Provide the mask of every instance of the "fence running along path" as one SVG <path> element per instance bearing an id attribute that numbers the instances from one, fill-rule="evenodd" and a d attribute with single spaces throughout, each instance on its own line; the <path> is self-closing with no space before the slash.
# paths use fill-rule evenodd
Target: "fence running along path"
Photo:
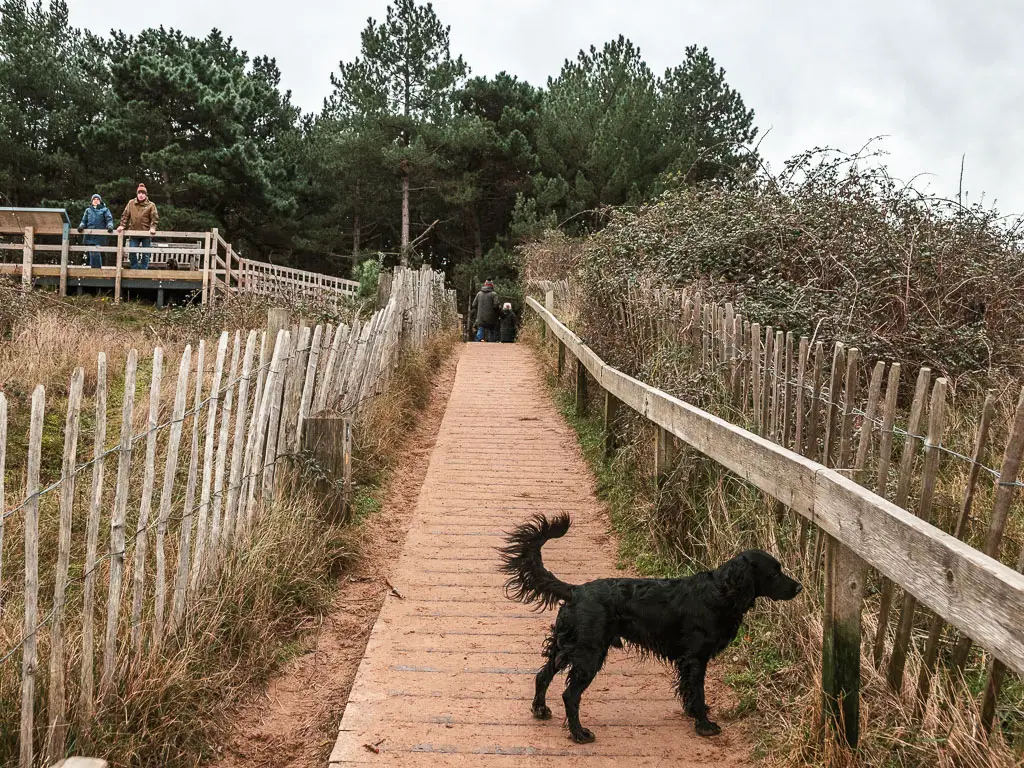
<path id="1" fill-rule="evenodd" d="M 612 450 L 616 409 L 624 404 L 656 425 L 655 473 L 670 467 L 673 436 L 705 455 L 802 517 L 799 545 L 816 580 L 823 560 L 825 623 L 822 666 L 824 709 L 834 730 L 852 746 L 858 742 L 863 600 L 870 566 L 882 576 L 881 601 L 872 650 L 873 661 L 885 670 L 890 687 L 901 689 L 915 629 L 915 616 L 923 607 L 930 611 L 916 691 L 919 714 L 927 702 L 946 623 L 960 631 L 950 661 L 955 671 L 962 671 L 973 642 L 989 656 L 981 710 L 983 723 L 990 728 L 1005 668 L 1024 674 L 1024 553 L 1015 570 L 997 560 L 1009 513 L 1017 492 L 1024 445 L 1024 390 L 1010 425 L 1001 469 L 985 468 L 980 461 L 988 442 L 994 408 L 991 394 L 985 401 L 972 457 L 943 447 L 947 382 L 924 367 L 919 371 L 906 429 L 895 427 L 900 364 L 879 362 L 872 367 L 866 395 L 860 393 L 860 351 L 837 342 L 830 356 L 821 344 L 748 322 L 730 306 L 703 301 L 695 291 L 650 291 L 639 305 L 664 309 L 639 318 L 620 307 L 622 327 L 648 324 L 646 334 L 670 334 L 690 349 L 693 368 L 715 375 L 736 413 L 754 424 L 750 432 L 627 375 L 607 364 L 554 314 L 555 304 L 572 316 L 572 295 L 568 282 L 532 284 L 544 291 L 544 305 L 531 296 L 526 300 L 558 347 L 559 374 L 569 354 L 574 359 L 578 409 L 587 408 L 589 382 L 595 382 L 604 398 L 606 446 Z M 952 535 L 931 524 L 940 459 L 944 456 L 970 464 L 955 531 Z M 982 473 L 993 475 L 994 499 L 984 552 L 962 541 Z M 921 483 L 916 510 L 907 510 L 911 483 Z M 903 438 L 903 451 L 896 465 L 894 435 Z M 914 472 L 915 458 L 924 451 L 920 476 Z M 874 472 L 869 473 L 868 452 L 874 452 Z"/>
<path id="2" fill-rule="evenodd" d="M 204 305 L 231 293 L 248 293 L 285 301 L 337 304 L 356 295 L 360 284 L 355 281 L 245 258 L 214 228 L 208 231 L 160 231 L 151 237 L 149 231 L 130 231 L 109 233 L 105 230 L 85 230 L 75 233 L 55 222 L 48 225 L 44 216 L 35 226 L 14 227 L 0 225 L 0 257 L 6 252 L 20 255 L 18 263 L 0 263 L 0 274 L 20 279 L 26 291 L 36 285 L 54 285 L 62 298 L 72 287 L 81 292 L 83 287 L 113 288 L 115 302 L 119 302 L 124 288 L 156 289 L 158 306 L 163 304 L 165 291 L 196 291 Z M 101 269 L 78 265 L 80 257 L 89 252 L 100 252 L 105 263 Z M 130 269 L 126 264 L 130 253 L 150 256 L 149 269 Z M 101 235 L 106 245 L 73 244 L 75 238 Z M 150 247 L 130 247 L 131 237 L 152 238 Z M 5 243 L 2 235 L 15 236 Z"/>
<path id="3" fill-rule="evenodd" d="M 444 288 L 443 274 L 426 269 L 395 271 L 386 304 L 369 318 L 344 326 L 291 327 L 288 311 L 271 310 L 267 331 L 222 332 L 214 347 L 187 345 L 178 360 L 166 362 L 159 346 L 145 367 L 133 349 L 126 358 L 119 420 L 107 413 L 112 384 L 103 352 L 98 357 L 91 439 L 81 440 L 84 369 L 75 369 L 68 392 L 60 479 L 41 488 L 47 394 L 41 384 L 32 393 L 26 480 L 20 503 L 4 510 L 0 523 L 0 577 L 0 682 L 8 691 L 20 684 L 20 712 L 2 713 L 8 733 L 20 733 L 19 766 L 31 768 L 41 752 L 49 764 L 63 757 L 72 731 L 81 747 L 98 712 L 131 678 L 136 664 L 181 630 L 190 604 L 206 591 L 216 589 L 219 570 L 233 550 L 245 549 L 267 506 L 288 489 L 291 459 L 321 453 L 320 439 L 340 442 L 341 505 L 350 482 L 352 424 L 369 398 L 380 392 L 404 350 L 420 348 L 432 334 L 456 324 L 455 293 Z M 8 448 L 8 399 L 0 392 L 0 500 L 22 491 L 5 468 Z M 4 531 L 22 534 L 25 562 L 12 570 L 10 552 L 19 542 Z M 178 371 L 171 401 L 164 397 L 163 380 L 172 364 Z M 45 702 L 36 694 L 41 675 L 47 675 Z M 109 532 L 100 555 L 100 528 Z M 121 432 L 108 437 L 108 421 Z M 110 473 L 117 473 L 112 496 L 109 485 Z M 140 368 L 148 371 L 148 380 L 139 381 Z M 57 551 L 40 551 L 41 540 Z M 136 403 L 136 388 L 147 394 Z"/>

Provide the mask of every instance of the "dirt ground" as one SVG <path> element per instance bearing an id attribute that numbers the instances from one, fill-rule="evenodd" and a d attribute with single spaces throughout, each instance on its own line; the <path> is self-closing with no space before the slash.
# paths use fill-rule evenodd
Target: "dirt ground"
<path id="1" fill-rule="evenodd" d="M 265 693 L 244 705 L 236 715 L 234 728 L 224 743 L 222 758 L 207 764 L 215 768 L 307 768 L 326 765 L 346 702 L 371 630 L 391 585 L 389 576 L 403 545 L 453 384 L 459 355 L 454 353 L 438 373 L 429 405 L 408 441 L 409 449 L 391 476 L 381 509 L 364 523 L 359 560 L 340 585 L 331 611 L 307 639 L 307 650 L 292 661 L 270 683 Z"/>

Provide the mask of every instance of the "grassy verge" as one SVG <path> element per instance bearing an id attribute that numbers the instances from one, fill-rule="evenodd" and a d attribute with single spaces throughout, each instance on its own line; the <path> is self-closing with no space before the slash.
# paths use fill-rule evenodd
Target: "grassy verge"
<path id="1" fill-rule="evenodd" d="M 105 756 L 116 766 L 195 766 L 212 757 L 229 712 L 303 647 L 302 640 L 314 619 L 330 609 L 338 575 L 358 557 L 359 527 L 380 507 L 384 481 L 403 451 L 402 437 L 428 402 L 433 373 L 453 346 L 443 338 L 404 360 L 384 391 L 371 405 L 357 431 L 355 478 L 357 491 L 353 519 L 343 526 L 330 521 L 303 482 L 280 503 L 262 512 L 246 546 L 228 555 L 216 580 L 189 602 L 182 627 L 130 670 L 120 658 L 116 685 L 87 728 L 78 726 L 78 676 L 82 626 L 82 593 L 79 581 L 71 585 L 65 634 L 71 753 Z M 13 296 L 26 313 L 0 328 L 0 377 L 9 402 L 8 478 L 23 473 L 29 401 L 34 383 L 43 382 L 48 390 L 44 456 L 61 456 L 67 382 L 75 366 L 87 371 L 79 461 L 91 456 L 97 352 L 105 351 L 108 359 L 108 445 L 115 443 L 120 426 L 119 405 L 124 395 L 123 363 L 130 347 L 140 351 L 134 432 L 145 426 L 152 348 L 160 344 L 165 351 L 163 404 L 171 402 L 178 357 L 185 344 L 229 328 L 258 326 L 265 316 L 257 305 L 223 306 L 211 315 L 189 309 L 163 313 L 128 303 L 116 311 L 95 298 L 61 302 L 32 294 L 29 299 Z M 19 595 L 21 526 L 14 517 L 6 527 L 3 580 L 0 584 L 0 646 L 8 647 L 20 639 L 20 606 L 12 600 Z M 20 656 L 0 666 L 0 765 L 16 764 L 20 705 Z M 49 495 L 41 507 L 44 535 L 40 542 L 41 596 L 48 602 L 56 549 L 56 495 Z M 90 485 L 87 473 L 78 482 L 72 575 L 83 561 L 84 499 Z M 46 727 L 48 636 L 39 637 L 42 666 L 36 676 L 37 728 Z M 98 571 L 94 625 L 101 632 L 106 620 L 108 571 Z M 186 427 L 175 493 L 184 493 L 191 422 Z M 117 461 L 108 461 L 104 484 L 104 511 L 112 504 Z M 120 650 L 129 647 L 127 614 L 132 588 L 123 591 Z M 179 522 L 172 516 L 167 543 L 172 582 Z M 140 499 L 135 490 L 129 500 L 128 530 L 133 530 Z M 60 474 L 59 462 L 44 465 L 44 482 Z M 20 498 L 21 488 L 7 483 L 7 506 Z M 99 552 L 108 551 L 106 516 L 100 532 Z M 133 478 L 144 470 L 141 456 L 133 461 Z M 148 558 L 146 584 L 153 585 L 152 558 Z M 96 648 L 97 675 L 102 662 L 102 642 Z M 164 445 L 158 445 L 158 465 L 162 468 Z M 174 510 L 184 505 L 175 497 Z"/>
<path id="2" fill-rule="evenodd" d="M 590 404 L 589 417 L 576 414 L 570 373 L 562 380 L 556 375 L 554 345 L 543 344 L 536 326 L 525 329 L 524 340 L 533 343 L 545 368 L 555 401 L 577 434 L 618 537 L 620 561 L 647 576 L 679 576 L 714 567 L 746 547 L 770 550 L 806 585 L 802 598 L 788 603 L 761 604 L 748 614 L 736 640 L 716 662 L 726 666 L 726 681 L 738 695 L 739 704 L 732 712 L 717 712 L 726 721 L 744 716 L 754 740 L 755 758 L 767 766 L 884 766 L 888 768 L 922 768 L 933 766 L 979 766 L 1007 768 L 1021 764 L 1023 690 L 1018 682 L 1009 682 L 1001 698 L 999 717 L 1002 727 L 987 740 L 979 727 L 977 713 L 962 681 L 952 681 L 940 670 L 923 719 L 914 717 L 914 685 L 907 685 L 903 694 L 893 694 L 867 657 L 862 660 L 862 742 L 858 755 L 842 752 L 815 725 L 820 722 L 821 588 L 799 547 L 799 524 L 794 515 L 698 453 L 679 445 L 669 481 L 658 488 L 651 477 L 653 427 L 633 412 L 622 414 L 616 425 L 618 449 L 610 459 L 603 457 L 604 430 L 596 402 Z M 975 695 L 986 659 L 977 651 L 968 670 L 967 687 Z M 912 650 L 905 679 L 916 682 L 921 655 Z M 873 594 L 865 611 L 865 637 L 873 637 Z"/>

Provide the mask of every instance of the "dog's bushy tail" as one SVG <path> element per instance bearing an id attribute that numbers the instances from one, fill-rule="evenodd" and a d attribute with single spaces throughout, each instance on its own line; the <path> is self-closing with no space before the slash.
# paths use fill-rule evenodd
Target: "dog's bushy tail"
<path id="1" fill-rule="evenodd" d="M 513 530 L 507 537 L 508 544 L 499 550 L 502 560 L 501 571 L 509 576 L 505 584 L 505 595 L 511 599 L 528 604 L 536 604 L 538 609 L 552 608 L 561 600 L 568 600 L 572 594 L 573 586 L 557 578 L 544 567 L 541 554 L 542 547 L 550 539 L 562 537 L 569 529 L 571 522 L 567 513 L 550 520 L 539 514 Z"/>

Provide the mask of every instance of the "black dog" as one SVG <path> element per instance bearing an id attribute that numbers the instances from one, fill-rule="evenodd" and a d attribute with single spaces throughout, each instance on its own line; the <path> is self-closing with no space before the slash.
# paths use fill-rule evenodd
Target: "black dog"
<path id="1" fill-rule="evenodd" d="M 543 652 L 547 662 L 537 674 L 532 711 L 536 719 L 549 719 L 552 713 L 546 704 L 546 692 L 555 674 L 568 667 L 567 683 L 563 698 L 571 738 L 578 743 L 592 742 L 595 736 L 579 722 L 580 699 L 603 665 L 610 647 L 622 647 L 623 642 L 635 649 L 675 665 L 678 689 L 687 714 L 696 719 L 696 732 L 704 737 L 721 733 L 718 725 L 709 720 L 704 691 L 707 662 L 726 648 L 735 637 L 744 615 L 759 596 L 777 600 L 791 600 L 803 590 L 801 584 L 783 573 L 780 563 L 761 550 L 747 550 L 714 570 L 679 579 L 648 579 L 608 578 L 573 586 L 560 580 L 544 567 L 540 549 L 550 539 L 562 537 L 570 527 L 570 518 L 564 514 L 550 521 L 539 515 L 508 534 L 508 545 L 501 549 L 502 571 L 510 576 L 505 586 L 507 596 L 542 610 L 562 603 Z"/>

